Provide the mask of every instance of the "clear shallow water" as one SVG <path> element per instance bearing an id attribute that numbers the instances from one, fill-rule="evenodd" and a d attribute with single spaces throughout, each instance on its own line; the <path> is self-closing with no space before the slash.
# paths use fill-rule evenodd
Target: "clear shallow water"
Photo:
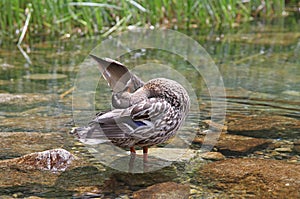
<path id="1" fill-rule="evenodd" d="M 272 116 L 278 116 L 299 121 L 300 117 L 300 35 L 298 27 L 282 23 L 276 24 L 259 24 L 241 26 L 237 32 L 213 32 L 209 34 L 201 34 L 197 31 L 187 32 L 190 36 L 198 41 L 204 47 L 214 60 L 219 69 L 224 81 L 227 97 L 227 110 L 226 117 L 237 121 L 248 116 L 271 116 L 268 121 L 272 123 Z M 33 64 L 29 66 L 22 55 L 14 45 L 3 44 L 0 50 L 0 93 L 6 93 L 26 96 L 19 101 L 2 102 L 0 110 L 1 132 L 54 132 L 64 135 L 72 125 L 72 98 L 70 90 L 73 86 L 78 70 L 79 65 L 100 40 L 88 40 L 80 39 L 74 41 L 35 43 L 30 45 L 29 56 Z M 197 132 L 202 125 L 201 120 L 210 119 L 210 97 L 202 77 L 188 69 L 190 65 L 179 57 L 162 51 L 150 50 L 138 50 L 125 55 L 119 59 L 124 64 L 129 66 L 143 64 L 147 62 L 161 63 L 160 61 L 167 57 L 173 61 L 168 63 L 188 79 L 199 99 L 200 116 L 191 114 L 191 119 L 184 130 Z M 14 184 L 2 186 L 0 194 L 6 194 L 25 191 L 23 196 L 38 195 L 45 197 L 56 197 L 60 195 L 69 196 L 73 195 L 77 191 L 68 191 L 62 188 L 55 194 L 54 187 L 62 187 L 59 183 L 68 183 L 69 178 L 62 175 L 54 186 L 39 184 L 39 188 L 47 191 L 41 195 L 41 190 L 32 190 L 29 185 L 23 185 L 19 187 Z M 293 141 L 300 138 L 300 129 L 292 123 L 287 123 L 284 128 L 279 130 L 275 128 L 249 129 L 232 130 L 232 133 L 250 136 L 252 131 L 256 132 L 253 137 L 271 138 L 287 141 Z M 110 109 L 110 91 L 103 79 L 99 82 L 96 94 L 96 110 L 104 110 Z M 104 178 L 110 175 L 110 171 L 100 175 L 94 167 L 90 168 L 82 168 L 87 176 L 79 176 L 75 181 L 74 188 L 78 184 L 82 187 L 88 186 L 84 182 L 89 175 L 97 174 Z M 62 74 L 66 77 L 40 80 L 29 79 L 24 76 L 39 74 Z M 67 136 L 60 146 L 75 151 L 81 151 L 82 146 L 74 145 L 71 137 Z M 9 154 L 2 150 L 1 159 L 17 157 L 31 151 L 25 149 L 23 154 L 17 149 Z M 158 75 L 151 71 L 146 71 L 144 67 L 144 78 L 149 79 Z M 44 150 L 59 146 L 49 144 Z M 36 98 L 31 97 L 30 93 L 38 94 Z M 86 156 L 90 156 L 88 152 L 83 150 Z M 271 134 L 263 133 L 272 130 Z M 171 176 L 165 176 L 166 180 Z M 60 143 L 55 139 L 55 143 Z"/>

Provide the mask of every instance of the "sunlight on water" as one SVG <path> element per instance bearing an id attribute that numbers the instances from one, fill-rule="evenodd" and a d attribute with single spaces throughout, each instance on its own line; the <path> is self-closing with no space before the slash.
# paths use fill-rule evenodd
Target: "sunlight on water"
<path id="1" fill-rule="evenodd" d="M 69 42 L 51 42 L 32 44 L 29 55 L 33 65 L 28 65 L 20 52 L 12 45 L 8 45 L 0 50 L 0 134 L 2 142 L 0 146 L 0 160 L 19 157 L 26 154 L 55 148 L 64 148 L 85 159 L 71 170 L 64 172 L 60 177 L 43 172 L 33 171 L 32 175 L 22 174 L 20 181 L 16 180 L 19 174 L 17 170 L 8 172 L 1 162 L 1 173 L 7 173 L 0 176 L 0 195 L 6 195 L 12 193 L 22 193 L 20 197 L 35 195 L 43 197 L 71 196 L 77 193 L 89 192 L 106 183 L 111 186 L 112 181 L 126 183 L 128 178 L 127 174 L 120 174 L 117 178 L 109 168 L 105 168 L 79 143 L 67 134 L 74 125 L 72 118 L 72 93 L 79 65 L 98 42 L 94 40 L 80 40 Z M 215 33 L 205 37 L 194 30 L 188 33 L 202 45 L 210 54 L 219 68 L 226 88 L 227 101 L 226 124 L 224 129 L 233 139 L 240 138 L 235 136 L 244 135 L 245 139 L 270 138 L 274 145 L 268 148 L 262 149 L 252 154 L 255 149 L 247 151 L 233 149 L 228 146 L 216 146 L 215 150 L 232 157 L 238 156 L 253 157 L 264 159 L 278 159 L 299 163 L 300 109 L 300 37 L 299 30 L 287 30 L 282 27 L 267 25 L 258 31 L 256 25 L 247 25 L 238 32 Z M 211 115 L 211 104 L 209 92 L 202 77 L 191 69 L 191 65 L 180 57 L 166 52 L 157 50 L 141 49 L 124 55 L 118 60 L 131 68 L 135 66 L 141 66 L 134 69 L 136 74 L 146 80 L 160 76 L 172 77 L 185 84 L 194 90 L 196 100 L 193 105 L 190 116 L 182 130 L 182 138 L 194 133 L 198 139 L 192 140 L 191 150 L 198 150 L 203 142 L 201 140 L 207 129 Z M 111 91 L 99 73 L 99 82 L 96 90 L 95 105 L 96 111 L 104 111 L 110 109 Z M 153 174 L 161 182 L 167 181 L 179 173 L 172 167 L 168 167 Z M 132 177 L 136 181 L 127 186 L 121 186 L 120 193 L 131 192 L 141 185 L 140 179 Z M 189 175 L 183 174 L 178 179 L 182 182 L 196 174 L 192 168 Z M 153 185 L 152 179 L 144 173 L 146 181 L 143 185 Z M 95 113 L 86 113 L 84 123 L 92 118 Z M 166 57 L 172 62 L 168 63 L 160 62 Z M 85 104 L 77 104 L 81 107 L 90 106 L 87 100 Z M 90 180 L 90 176 L 97 176 L 98 181 Z M 176 147 L 181 145 L 180 140 L 175 140 Z M 162 64 L 170 66 L 172 70 L 165 69 Z M 49 182 L 43 184 L 45 178 L 49 178 Z M 152 62 L 155 70 L 148 66 Z M 200 116 L 195 110 L 200 109 Z M 263 142 L 264 147 L 269 142 Z M 37 188 L 32 188 L 32 182 Z M 72 183 L 66 186 L 71 179 Z M 221 137 L 221 141 L 227 140 Z M 215 87 L 216 91 L 221 88 Z M 180 164 L 176 168 L 180 168 Z"/>

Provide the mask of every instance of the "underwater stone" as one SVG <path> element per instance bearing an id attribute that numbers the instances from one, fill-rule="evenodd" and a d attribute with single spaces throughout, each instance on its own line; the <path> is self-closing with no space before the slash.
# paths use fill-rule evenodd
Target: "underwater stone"
<path id="1" fill-rule="evenodd" d="M 190 186 L 187 184 L 178 184 L 174 182 L 164 182 L 166 183 L 161 183 L 153 185 L 144 189 L 137 191 L 133 193 L 133 198 L 136 199 L 143 199 L 162 198 L 178 198 L 187 199 L 189 198 L 190 190 Z"/>
<path id="2" fill-rule="evenodd" d="M 31 74 L 29 75 L 23 76 L 23 78 L 33 80 L 50 80 L 63 79 L 67 78 L 67 75 L 61 74 Z"/>
<path id="3" fill-rule="evenodd" d="M 75 156 L 66 150 L 64 149 L 51 149 L 53 150 L 49 150 L 41 152 L 32 153 L 18 158 L 17 163 L 20 164 L 24 165 L 37 169 L 44 170 L 48 170 L 54 172 L 61 171 L 65 171 L 75 158 Z"/>
<path id="4" fill-rule="evenodd" d="M 230 194 L 239 192 L 241 198 L 249 198 L 242 194 L 251 193 L 252 197 L 259 196 L 259 198 L 298 198 L 300 194 L 300 166 L 297 164 L 292 164 L 277 160 L 268 160 L 252 158 L 239 158 L 237 159 L 228 159 L 207 164 L 199 169 L 198 175 L 196 178 L 199 183 L 211 184 L 211 189 L 218 191 L 222 190 L 224 193 Z M 245 193 L 240 193 L 241 189 L 245 191 Z"/>

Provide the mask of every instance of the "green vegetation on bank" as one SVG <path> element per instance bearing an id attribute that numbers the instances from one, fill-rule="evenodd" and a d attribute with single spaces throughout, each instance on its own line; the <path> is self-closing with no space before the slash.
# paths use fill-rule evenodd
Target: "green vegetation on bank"
<path id="1" fill-rule="evenodd" d="M 191 0 L 153 0 L 149 1 L 143 0 L 102 0 L 89 2 L 78 0 L 2 0 L 0 3 L 0 36 L 17 40 L 21 43 L 24 38 L 37 36 L 41 37 L 52 36 L 59 36 L 63 37 L 101 34 L 105 36 L 118 29 L 126 27 L 130 25 L 143 27 L 148 26 L 162 26 L 170 28 L 212 27 L 225 26 L 235 26 L 243 22 L 249 21 L 255 18 L 265 18 L 282 17 L 285 13 L 286 9 L 285 1 L 296 5 L 298 0 L 283 1 L 285 0 L 215 0 L 203 0 L 199 1 Z"/>

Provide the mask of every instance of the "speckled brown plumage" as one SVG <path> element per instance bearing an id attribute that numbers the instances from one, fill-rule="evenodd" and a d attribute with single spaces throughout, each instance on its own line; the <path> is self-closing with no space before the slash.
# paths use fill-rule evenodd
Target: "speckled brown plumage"
<path id="1" fill-rule="evenodd" d="M 76 128 L 73 132 L 81 141 L 86 142 L 91 141 L 94 143 L 102 142 L 104 140 L 109 141 L 120 147 L 130 147 L 132 152 L 134 152 L 134 146 L 140 146 L 144 148 L 144 152 L 147 152 L 147 147 L 162 143 L 174 136 L 176 132 L 182 124 L 188 112 L 190 104 L 188 93 L 180 84 L 172 80 L 164 78 L 159 78 L 153 79 L 145 83 L 129 71 L 125 66 L 120 63 L 110 59 L 101 59 L 95 56 L 91 55 L 92 58 L 96 60 L 104 77 L 113 91 L 112 98 L 112 103 L 115 109 L 103 114 L 99 114 L 87 127 Z"/>

